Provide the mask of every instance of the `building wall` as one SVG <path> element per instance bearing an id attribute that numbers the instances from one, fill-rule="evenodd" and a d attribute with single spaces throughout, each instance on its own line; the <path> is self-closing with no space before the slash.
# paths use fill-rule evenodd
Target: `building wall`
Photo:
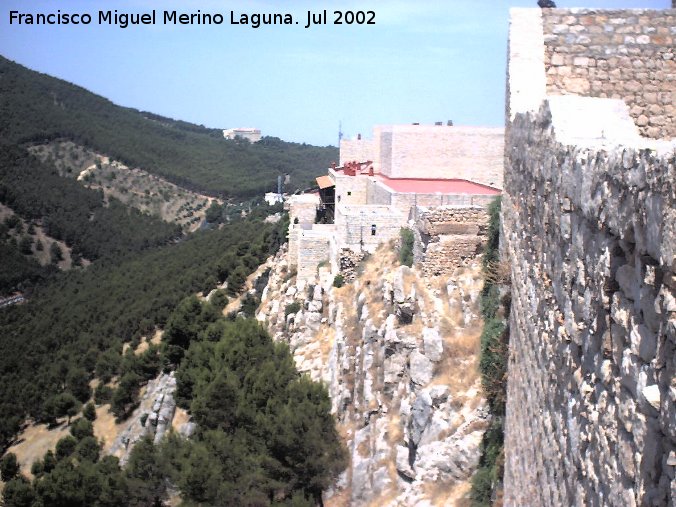
<path id="1" fill-rule="evenodd" d="M 474 205 L 481 206 L 487 206 L 496 197 L 491 195 L 452 194 L 423 194 L 401 193 L 394 193 L 391 197 L 391 204 L 405 215 L 409 216 L 413 208 L 417 206 L 434 207 L 454 205 L 452 206 L 470 206 Z"/>
<path id="2" fill-rule="evenodd" d="M 454 178 L 465 179 L 501 188 L 502 180 L 504 149 L 504 128 L 406 125 L 396 125 L 374 129 L 374 135 L 379 147 L 377 154 L 378 165 L 374 168 L 390 178 L 408 178 L 447 179 Z"/>
<path id="3" fill-rule="evenodd" d="M 426 276 L 450 275 L 456 268 L 468 261 L 476 259 L 481 253 L 486 237 L 488 218 L 486 208 L 482 206 L 444 206 L 433 208 L 418 207 L 415 212 L 416 218 L 414 256 L 417 265 Z"/>
<path id="4" fill-rule="evenodd" d="M 313 224 L 315 220 L 317 207 L 320 202 L 318 195 L 312 194 L 292 195 L 288 200 L 290 221 L 292 225 L 297 221 L 300 224 Z"/>
<path id="5" fill-rule="evenodd" d="M 511 266 L 512 287 L 505 448 L 504 504 L 508 506 L 533 505 L 674 505 L 676 501 L 676 353 L 676 197 L 673 184 L 676 179 L 676 141 L 652 141 L 639 135 L 636 106 L 644 107 L 634 84 L 663 79 L 671 43 L 661 45 L 655 37 L 667 35 L 662 22 L 673 25 L 673 12 L 512 9 L 508 65 L 505 191 L 503 196 L 501 251 Z M 642 134 L 672 137 L 666 129 L 647 131 L 651 124 L 640 126 Z M 574 96 L 596 94 L 600 84 L 611 92 L 599 92 L 599 98 Z M 673 121 L 673 109 L 655 115 L 669 116 L 667 125 Z M 673 91 L 673 77 L 661 89 Z M 630 70 L 623 57 L 632 58 Z"/>
<path id="6" fill-rule="evenodd" d="M 566 94 L 623 99 L 630 106 L 630 113 L 643 135 L 653 138 L 676 138 L 676 59 L 674 43 L 676 39 L 676 10 L 642 10 L 544 9 L 542 17 L 544 36 L 546 83 L 547 93 L 551 95 Z"/>
<path id="7" fill-rule="evenodd" d="M 342 248 L 348 247 L 359 252 L 362 248 L 372 253 L 379 244 L 399 236 L 401 227 L 406 224 L 406 217 L 393 207 L 376 205 L 348 206 L 338 205 L 336 209 L 335 223 L 337 244 Z M 371 235 L 371 225 L 376 225 L 376 235 Z"/>
<path id="8" fill-rule="evenodd" d="M 256 129 L 227 129 L 223 130 L 223 134 L 224 138 L 229 139 L 241 138 L 246 139 L 253 143 L 260 141 L 262 136 L 260 130 Z"/>
<path id="9" fill-rule="evenodd" d="M 329 262 L 331 253 L 331 239 L 333 230 L 333 226 L 323 227 L 317 223 L 312 230 L 303 230 L 299 231 L 298 241 L 297 270 L 297 280 L 312 280 L 316 276 L 318 265 L 323 262 Z"/>
<path id="10" fill-rule="evenodd" d="M 676 502 L 676 353 L 676 197 L 673 184 L 676 179 L 676 142 L 650 142 L 635 135 L 632 144 L 625 135 L 621 145 L 607 135 L 581 138 L 575 126 L 601 122 L 588 107 L 555 107 L 558 97 L 545 104 L 538 113 L 516 113 L 507 135 L 510 156 L 506 167 L 503 203 L 503 247 L 512 267 L 508 396 L 505 430 L 505 505 L 607 505 L 611 506 L 672 505 Z M 624 114 L 611 115 L 618 105 L 612 102 L 602 121 L 608 124 L 630 124 L 615 130 L 628 133 L 633 127 L 626 105 Z M 567 104 L 611 101 L 573 97 Z"/>
<path id="11" fill-rule="evenodd" d="M 367 203 L 377 205 L 384 205 L 389 206 L 392 202 L 392 192 L 374 179 L 371 178 L 367 186 Z"/>
<path id="12" fill-rule="evenodd" d="M 368 192 L 367 190 L 369 182 L 368 176 L 361 175 L 355 176 L 346 176 L 337 171 L 334 178 L 336 185 L 335 196 L 337 204 L 353 204 L 360 205 L 367 204 L 368 200 Z"/>
<path id="13" fill-rule="evenodd" d="M 363 162 L 371 160 L 372 162 L 374 159 L 374 147 L 372 139 L 341 139 L 340 144 L 340 161 L 339 165 L 342 166 L 348 162 Z"/>

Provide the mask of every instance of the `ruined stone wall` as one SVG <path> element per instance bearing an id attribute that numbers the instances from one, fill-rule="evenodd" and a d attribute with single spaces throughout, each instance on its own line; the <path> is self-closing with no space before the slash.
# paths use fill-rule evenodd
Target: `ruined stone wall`
<path id="1" fill-rule="evenodd" d="M 463 127 L 408 125 L 395 125 L 378 129 L 375 134 L 380 141 L 379 164 L 376 169 L 386 176 L 393 178 L 460 178 L 500 188 L 502 184 L 504 141 L 504 128 Z"/>
<path id="2" fill-rule="evenodd" d="M 417 207 L 415 214 L 417 218 L 414 230 L 414 256 L 416 264 L 426 276 L 448 275 L 460 266 L 475 260 L 481 252 L 485 237 L 488 221 L 488 215 L 485 207 L 479 206 L 444 206 L 435 208 Z"/>
<path id="3" fill-rule="evenodd" d="M 631 115 L 644 135 L 653 138 L 676 137 L 676 62 L 674 44 L 676 37 L 676 10 L 603 10 L 581 9 L 544 9 L 542 19 L 544 32 L 546 83 L 547 93 L 552 95 L 565 94 L 623 99 L 629 106 Z"/>
<path id="4" fill-rule="evenodd" d="M 298 280 L 305 280 L 314 279 L 317 273 L 317 268 L 320 263 L 329 261 L 331 252 L 331 245 L 330 245 L 333 228 L 332 226 L 322 228 L 321 224 L 315 224 L 313 230 L 300 230 L 298 239 L 297 276 Z"/>
<path id="5" fill-rule="evenodd" d="M 408 216 L 412 208 L 416 206 L 432 207 L 447 206 L 486 206 L 496 197 L 489 195 L 453 194 L 424 194 L 402 193 L 393 193 L 391 199 L 391 204 L 403 213 Z"/>
<path id="6" fill-rule="evenodd" d="M 303 194 L 301 195 L 293 195 L 289 200 L 289 215 L 291 224 L 297 223 L 300 224 L 313 224 L 315 220 L 317 207 L 320 201 L 318 196 L 314 194 Z"/>
<path id="7" fill-rule="evenodd" d="M 336 209 L 335 217 L 336 237 L 339 246 L 359 250 L 363 249 L 370 252 L 374 251 L 377 246 L 399 236 L 401 227 L 405 226 L 407 218 L 397 210 L 389 206 L 366 205 L 362 206 L 347 206 L 338 205 Z M 375 225 L 375 235 L 372 235 L 372 225 Z"/>
<path id="8" fill-rule="evenodd" d="M 518 114 L 508 130 L 508 154 L 503 202 L 503 248 L 511 260 L 512 295 L 508 395 L 505 435 L 505 505 L 667 506 L 676 503 L 676 246 L 676 143 L 643 140 L 637 136 L 622 146 L 605 134 L 612 127 L 629 140 L 632 127 L 628 111 L 614 117 L 609 113 L 623 104 L 605 99 L 585 99 L 575 108 L 575 100 L 559 101 L 565 97 L 551 97 L 538 113 Z M 600 120 L 588 106 L 596 101 L 610 106 Z M 597 135 L 583 140 L 579 131 L 590 124 L 598 129 Z"/>

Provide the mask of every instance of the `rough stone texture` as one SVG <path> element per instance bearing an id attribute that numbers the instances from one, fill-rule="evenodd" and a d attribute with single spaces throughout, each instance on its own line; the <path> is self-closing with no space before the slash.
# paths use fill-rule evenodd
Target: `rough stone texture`
<path id="1" fill-rule="evenodd" d="M 445 206 L 430 209 L 418 206 L 415 211 L 416 219 L 414 231 L 414 256 L 416 264 L 426 276 L 449 275 L 458 265 L 466 265 L 475 259 L 480 252 L 484 241 L 488 222 L 488 217 L 485 207 L 479 206 Z"/>
<path id="2" fill-rule="evenodd" d="M 487 406 L 480 393 L 475 358 L 450 364 L 448 356 L 463 355 L 453 350 L 448 333 L 458 337 L 479 327 L 478 295 L 481 285 L 478 281 L 479 264 L 459 268 L 445 281 L 449 291 L 436 290 L 436 297 L 423 288 L 424 280 L 418 271 L 404 266 L 388 268 L 394 256 L 388 251 L 387 260 L 378 260 L 383 248 L 360 268 L 361 276 L 351 270 L 352 281 L 339 290 L 332 286 L 333 274 L 328 268 L 320 268 L 318 277 L 305 283 L 288 278 L 285 272 L 277 267 L 285 265 L 283 249 L 271 263 L 272 269 L 257 318 L 265 323 L 275 339 L 288 343 L 299 371 L 326 383 L 331 397 L 332 407 L 350 455 L 350 466 L 324 498 L 324 505 L 380 505 L 392 507 L 431 505 L 431 500 L 447 505 L 454 505 L 456 500 L 438 500 L 452 493 L 454 486 L 467 482 L 478 465 L 481 438 L 488 424 Z M 443 311 L 450 304 L 462 315 L 456 323 L 447 322 L 442 330 Z M 395 315 L 398 307 L 413 307 L 412 322 L 401 324 Z M 301 303 L 301 311 L 285 319 L 284 308 L 293 301 Z M 357 262 L 357 255 L 344 250 L 341 257 Z M 460 371 L 459 379 L 452 385 L 445 384 Z M 440 486 L 441 490 L 433 496 L 430 490 Z M 378 275 L 373 273 L 374 265 L 378 266 Z"/>
<path id="3" fill-rule="evenodd" d="M 331 239 L 333 235 L 333 228 L 320 224 L 316 224 L 311 230 L 300 229 L 296 228 L 297 234 L 297 268 L 298 278 L 304 280 L 314 279 L 317 273 L 317 268 L 320 263 L 329 261 L 331 252 Z"/>
<path id="4" fill-rule="evenodd" d="M 544 9 L 541 14 L 544 34 L 547 95 L 568 94 L 623 99 L 629 107 L 630 113 L 643 135 L 653 138 L 676 137 L 676 61 L 674 47 L 676 36 L 676 10 L 605 10 L 583 9 Z"/>
<path id="5" fill-rule="evenodd" d="M 335 229 L 336 241 L 341 248 L 348 248 L 358 251 L 364 251 L 373 252 L 379 244 L 384 243 L 399 236 L 400 230 L 406 223 L 407 217 L 394 207 L 373 205 L 353 205 L 349 206 L 337 205 L 335 215 Z"/>
<path id="6" fill-rule="evenodd" d="M 148 383 L 138 406 L 128 418 L 126 427 L 118 436 L 109 449 L 109 454 L 119 457 L 121 465 L 125 465 L 136 442 L 146 436 L 150 436 L 158 444 L 165 434 L 167 429 L 170 425 L 174 415 L 176 404 L 173 396 L 176 386 L 176 381 L 173 371 L 169 374 L 162 374 Z M 145 423 L 141 422 L 145 416 Z"/>
<path id="7" fill-rule="evenodd" d="M 508 154 L 503 202 L 504 249 L 512 264 L 511 332 L 505 450 L 505 505 L 674 505 L 676 488 L 674 466 L 668 463 L 676 448 L 676 315 L 674 311 L 676 255 L 676 142 L 649 142 L 632 134 L 627 110 L 619 113 L 618 103 L 590 104 L 604 99 L 550 97 L 538 113 L 517 114 L 507 133 Z M 584 18 L 580 12 L 565 21 L 563 12 L 552 11 L 566 30 L 579 22 L 580 32 L 599 25 L 596 17 Z M 597 125 L 584 134 L 576 126 Z M 595 110 L 605 110 L 604 119 L 594 118 Z M 601 124 L 615 125 L 609 133 Z"/>
<path id="8" fill-rule="evenodd" d="M 673 57 L 674 11 L 625 11 L 545 10 L 544 29 L 529 21 L 537 10 L 512 10 L 507 91 L 508 115 L 502 250 L 512 266 L 511 332 L 505 446 L 505 505 L 673 505 L 676 500 L 676 380 L 676 294 L 676 245 L 675 174 L 676 142 L 650 139 L 639 136 L 674 137 L 674 76 Z M 541 108 L 536 101 L 519 99 L 529 80 L 538 80 L 546 74 L 548 99 Z M 543 39 L 546 63 L 540 65 L 524 41 Z"/>

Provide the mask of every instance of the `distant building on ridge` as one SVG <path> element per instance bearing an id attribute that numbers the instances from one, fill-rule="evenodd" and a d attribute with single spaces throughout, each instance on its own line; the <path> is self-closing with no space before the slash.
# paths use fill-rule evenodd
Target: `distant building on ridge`
<path id="1" fill-rule="evenodd" d="M 223 135 L 225 139 L 231 139 L 240 138 L 247 139 L 253 143 L 258 142 L 262 137 L 260 129 L 252 128 L 233 128 L 223 130 Z"/>

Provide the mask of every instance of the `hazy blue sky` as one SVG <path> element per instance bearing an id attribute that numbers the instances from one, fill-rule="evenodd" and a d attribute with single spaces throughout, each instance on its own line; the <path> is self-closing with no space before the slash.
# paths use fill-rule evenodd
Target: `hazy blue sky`
<path id="1" fill-rule="evenodd" d="M 288 140 L 318 144 L 336 144 L 340 120 L 346 135 L 369 134 L 374 124 L 445 121 L 452 118 L 456 125 L 502 125 L 504 121 L 504 83 L 509 7 L 534 7 L 537 0 L 448 0 L 444 1 L 362 0 L 289 1 L 245 0 L 2 0 L 0 10 L 0 54 L 29 67 L 73 82 L 121 104 L 212 127 L 260 127 L 264 133 Z M 169 26 L 159 25 L 123 28 L 97 25 L 98 10 L 116 10 L 121 13 L 172 10 L 187 12 L 223 12 L 228 23 L 218 26 Z M 88 12 L 95 18 L 90 26 L 9 26 L 9 10 L 24 12 Z M 334 10 L 375 11 L 376 26 L 325 25 L 303 29 L 309 8 L 314 12 L 329 11 L 329 24 Z M 239 13 L 292 13 L 300 25 L 253 28 L 229 25 L 229 10 Z M 557 0 L 558 7 L 667 8 L 672 0 Z"/>

